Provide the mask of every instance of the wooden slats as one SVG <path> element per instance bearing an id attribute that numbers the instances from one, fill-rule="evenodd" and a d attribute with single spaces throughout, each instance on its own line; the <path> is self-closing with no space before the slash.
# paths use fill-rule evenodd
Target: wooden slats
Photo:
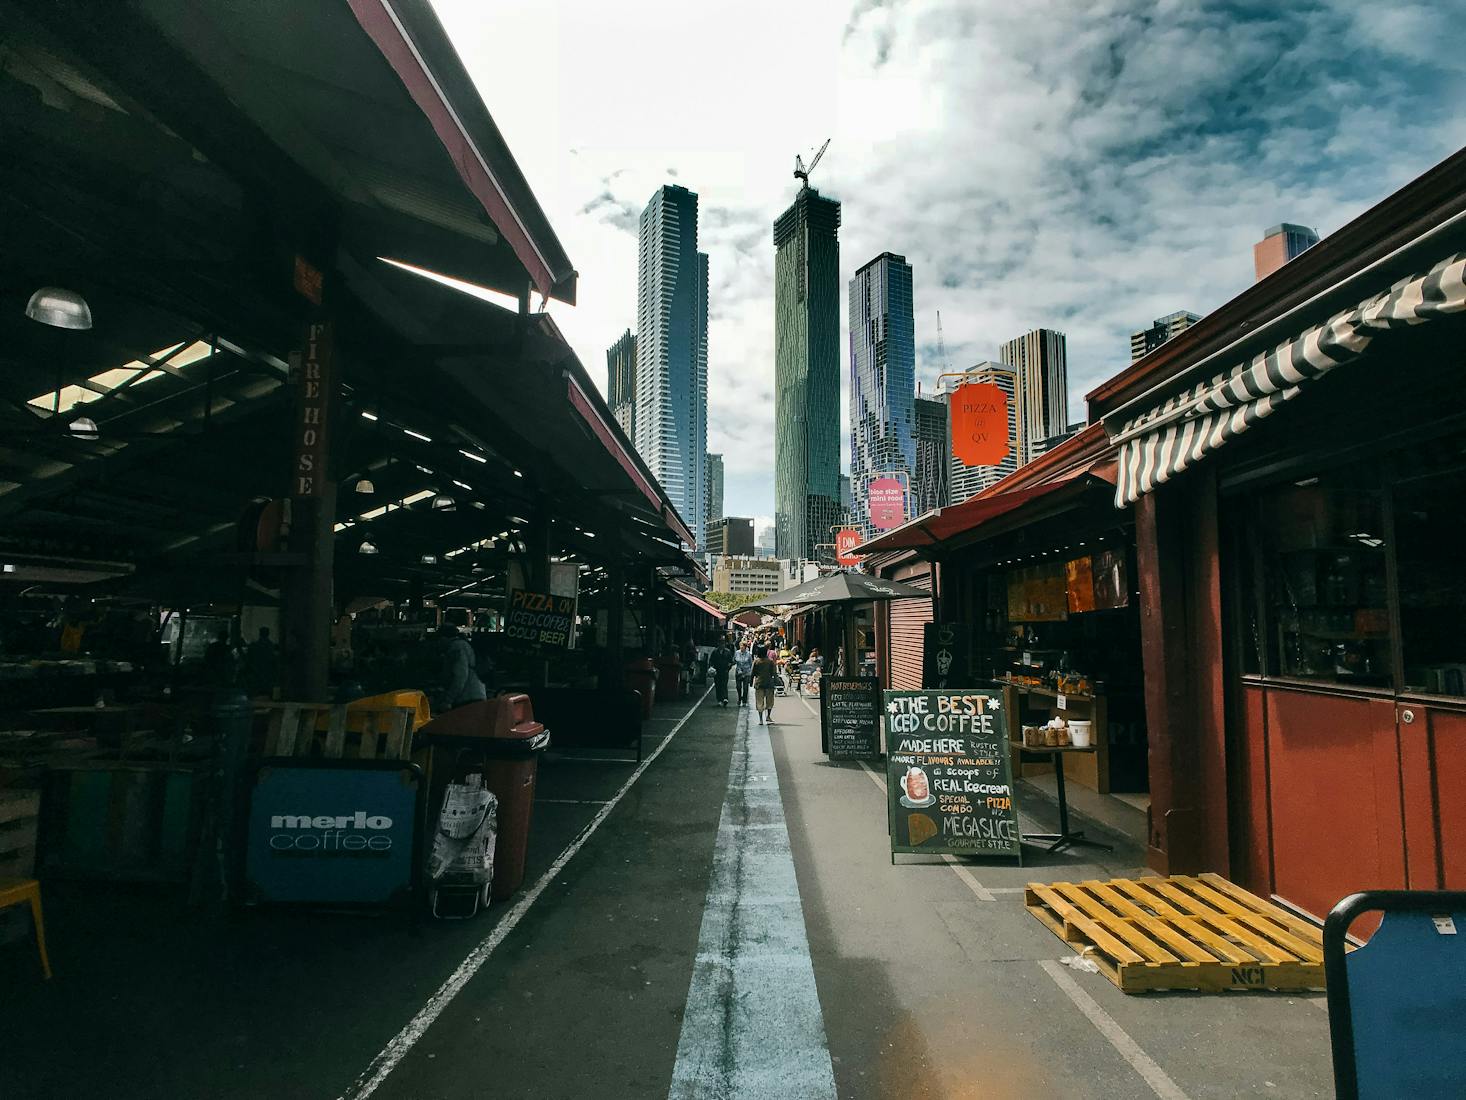
<path id="1" fill-rule="evenodd" d="M 1215 875 L 1041 884 L 1031 882 L 1024 895 L 1028 910 L 1068 944 L 1083 951 L 1124 992 L 1158 989 L 1323 989 L 1321 931 L 1303 920 Z"/>
<path id="2" fill-rule="evenodd" d="M 346 705 L 282 703 L 269 704 L 265 756 L 328 759 L 405 760 L 411 753 L 413 709 L 401 707 L 349 711 Z M 361 726 L 359 735 L 348 728 L 353 725 Z"/>

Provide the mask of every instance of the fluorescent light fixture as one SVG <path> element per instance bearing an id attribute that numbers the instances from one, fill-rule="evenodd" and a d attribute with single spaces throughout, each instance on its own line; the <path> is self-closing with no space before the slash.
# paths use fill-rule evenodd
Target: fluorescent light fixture
<path id="1" fill-rule="evenodd" d="M 451 479 L 453 484 L 465 490 L 472 491 L 472 486 L 456 479 Z"/>
<path id="2" fill-rule="evenodd" d="M 529 521 L 522 517 L 512 515 L 507 517 L 511 524 L 520 525 L 526 525 Z"/>
<path id="3" fill-rule="evenodd" d="M 512 469 L 513 476 L 519 478 L 523 478 L 524 476 L 522 472 L 516 468 Z"/>
<path id="4" fill-rule="evenodd" d="M 432 554 L 423 554 L 420 559 L 421 564 L 435 564 L 437 561 L 437 557 Z"/>
<path id="5" fill-rule="evenodd" d="M 1320 477 L 1314 476 L 1295 481 L 1295 485 L 1298 487 L 1309 487 L 1319 483 Z"/>
<path id="6" fill-rule="evenodd" d="M 460 453 L 465 457 L 477 462 L 484 464 L 488 462 L 488 458 L 467 450 L 460 449 Z"/>
<path id="7" fill-rule="evenodd" d="M 403 428 L 402 431 L 407 435 L 421 441 L 431 443 L 432 441 L 430 437 L 407 428 Z"/>
<path id="8" fill-rule="evenodd" d="M 375 414 L 368 411 L 362 410 L 360 413 L 361 417 L 370 421 L 378 421 L 379 417 Z"/>
<path id="9" fill-rule="evenodd" d="M 595 532 L 586 531 L 581 532 L 588 538 L 592 538 L 592 539 L 597 537 Z"/>

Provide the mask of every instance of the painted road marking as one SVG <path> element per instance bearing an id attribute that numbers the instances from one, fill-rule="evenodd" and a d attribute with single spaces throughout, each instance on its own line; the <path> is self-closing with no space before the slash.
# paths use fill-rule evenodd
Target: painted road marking
<path id="1" fill-rule="evenodd" d="M 571 799 L 542 798 L 538 798 L 534 800 L 536 804 L 586 805 L 607 805 L 609 800 Z"/>
<path id="2" fill-rule="evenodd" d="M 1060 988 L 1142 1078 L 1160 1100 L 1187 1100 L 1187 1095 L 1110 1015 L 1085 991 L 1080 987 L 1071 974 L 1061 963 L 1053 960 L 1041 960 L 1039 964 Z"/>
<path id="3" fill-rule="evenodd" d="M 726 796 L 719 822 L 712 871 L 669 1095 L 674 1100 L 781 1098 L 835 1099 L 836 1091 L 768 727 L 751 723 L 746 710 L 740 712 Z"/>
<path id="4" fill-rule="evenodd" d="M 485 939 L 476 946 L 412 1019 L 405 1025 L 343 1094 L 340 1100 L 360 1100 L 374 1093 L 441 1014 L 479 970 L 575 854 L 580 850 L 645 771 L 658 757 L 711 692 L 710 687 L 691 707 L 668 734 L 635 770 L 622 786 L 513 907 L 498 921 Z"/>

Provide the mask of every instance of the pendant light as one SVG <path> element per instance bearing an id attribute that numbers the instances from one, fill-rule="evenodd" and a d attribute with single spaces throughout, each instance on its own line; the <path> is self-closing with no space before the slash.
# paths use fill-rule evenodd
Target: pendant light
<path id="1" fill-rule="evenodd" d="M 377 546 L 368 538 L 363 540 L 358 549 L 359 553 L 365 555 L 375 555 L 379 552 Z"/>
<path id="2" fill-rule="evenodd" d="M 79 293 L 61 288 L 47 286 L 36 290 L 29 299 L 25 311 L 28 318 L 49 326 L 71 330 L 90 330 L 93 326 L 91 310 L 85 299 Z"/>
<path id="3" fill-rule="evenodd" d="M 68 427 L 71 434 L 76 438 L 86 440 L 95 440 L 99 438 L 99 427 L 92 418 L 82 416 L 71 421 Z"/>

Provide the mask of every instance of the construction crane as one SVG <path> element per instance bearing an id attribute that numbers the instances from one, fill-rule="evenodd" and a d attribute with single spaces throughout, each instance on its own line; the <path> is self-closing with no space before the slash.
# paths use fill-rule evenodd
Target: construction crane
<path id="1" fill-rule="evenodd" d="M 947 351 L 945 345 L 940 310 L 936 314 L 936 323 L 939 357 L 944 376 L 951 373 L 951 368 Z"/>
<path id="2" fill-rule="evenodd" d="M 806 168 L 800 155 L 796 154 L 796 166 L 793 173 L 795 178 L 801 180 L 804 188 L 809 187 L 808 178 L 824 154 L 830 143 L 828 137 Z"/>

